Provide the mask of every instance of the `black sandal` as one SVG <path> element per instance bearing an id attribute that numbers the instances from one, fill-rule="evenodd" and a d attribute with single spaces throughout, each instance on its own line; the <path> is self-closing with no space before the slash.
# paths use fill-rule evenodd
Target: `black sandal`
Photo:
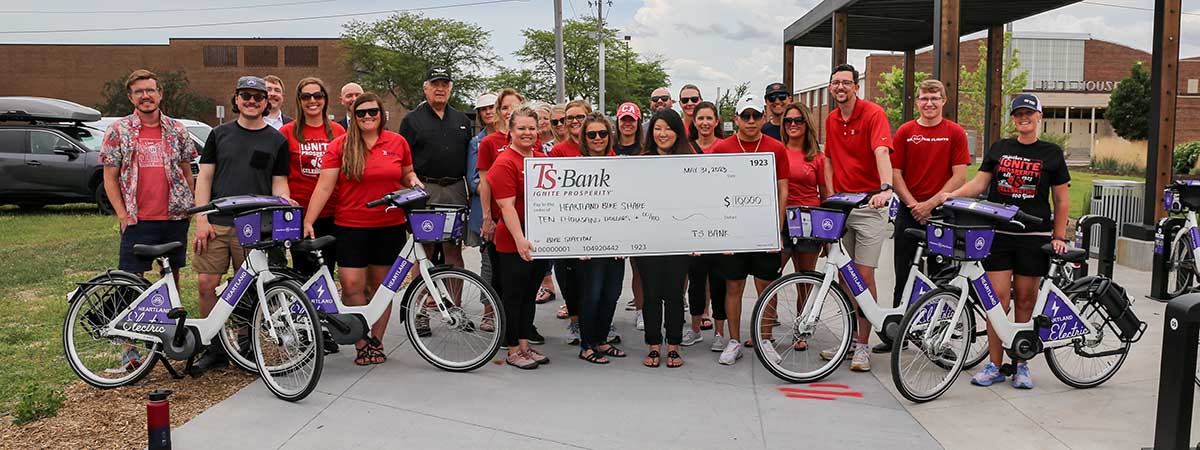
<path id="1" fill-rule="evenodd" d="M 383 350 L 382 346 L 369 346 L 370 351 L 371 364 L 381 364 L 387 361 L 387 357 Z"/>
<path id="2" fill-rule="evenodd" d="M 660 366 L 661 362 L 660 360 L 661 356 L 658 350 L 650 350 L 646 358 L 649 359 L 654 359 L 654 363 L 650 364 L 643 361 L 643 365 L 647 367 L 656 368 Z"/>
<path id="3" fill-rule="evenodd" d="M 595 350 L 592 350 L 591 354 L 585 355 L 584 351 L 581 351 L 578 356 L 581 359 L 594 364 L 607 364 L 611 361 L 604 359 L 604 355 L 602 353 Z"/>
<path id="4" fill-rule="evenodd" d="M 608 349 L 602 350 L 596 350 L 608 356 L 613 357 L 623 358 L 628 355 L 620 349 L 612 345 L 608 345 Z"/>
<path id="5" fill-rule="evenodd" d="M 668 357 L 667 368 L 678 368 L 683 365 L 683 361 L 681 357 L 677 351 L 672 350 L 668 352 L 667 359 Z M 671 360 L 677 360 L 680 362 L 677 364 L 672 364 Z"/>
<path id="6" fill-rule="evenodd" d="M 713 319 L 707 317 L 703 317 L 700 322 L 701 324 L 700 326 L 701 330 L 711 330 L 714 325 Z"/>
<path id="7" fill-rule="evenodd" d="M 354 363 L 359 366 L 365 366 L 373 364 L 372 360 L 373 356 L 372 353 L 372 349 L 368 346 L 364 346 L 360 348 L 356 348 L 356 356 L 354 360 Z"/>

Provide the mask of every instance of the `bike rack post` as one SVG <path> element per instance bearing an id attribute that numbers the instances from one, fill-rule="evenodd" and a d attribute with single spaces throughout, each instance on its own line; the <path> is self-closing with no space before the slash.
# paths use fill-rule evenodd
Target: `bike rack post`
<path id="1" fill-rule="evenodd" d="M 1170 301 L 1167 284 L 1170 267 L 1170 246 L 1176 234 L 1186 224 L 1186 219 L 1179 217 L 1167 217 L 1160 220 L 1156 227 L 1151 286 L 1149 298 L 1161 301 Z"/>
<path id="2" fill-rule="evenodd" d="M 1176 450 L 1189 449 L 1195 386 L 1193 386 L 1197 361 L 1197 340 L 1200 335 L 1200 294 L 1193 293 L 1183 295 L 1169 302 L 1166 307 L 1163 340 L 1155 431 L 1154 450 Z"/>
<path id="3" fill-rule="evenodd" d="M 1115 220 L 1099 215 L 1085 215 L 1077 221 L 1075 237 L 1075 247 L 1088 250 L 1090 259 L 1090 244 L 1092 240 L 1091 234 L 1094 225 L 1100 225 L 1100 241 L 1099 245 L 1097 274 L 1112 279 L 1115 262 L 1116 233 L 1117 229 Z M 1081 278 L 1088 275 L 1089 263 L 1085 259 L 1075 271 L 1075 279 Z"/>

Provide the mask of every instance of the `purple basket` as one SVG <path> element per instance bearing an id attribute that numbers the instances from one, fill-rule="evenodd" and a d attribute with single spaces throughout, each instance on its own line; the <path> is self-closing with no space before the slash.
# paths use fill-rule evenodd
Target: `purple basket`
<path id="1" fill-rule="evenodd" d="M 840 239 L 845 225 L 845 214 L 836 210 L 803 206 L 787 207 L 787 221 L 789 236 L 793 238 L 832 242 Z"/>
<path id="2" fill-rule="evenodd" d="M 988 227 L 957 226 L 934 221 L 930 221 L 926 230 L 926 244 L 929 252 L 961 260 L 983 260 L 989 255 L 994 236 L 994 230 Z"/>
<path id="3" fill-rule="evenodd" d="M 238 235 L 239 243 L 243 246 L 253 246 L 273 242 L 302 239 L 302 212 L 300 208 L 280 208 L 263 211 L 256 211 L 239 215 L 234 218 L 234 225 Z"/>
<path id="4" fill-rule="evenodd" d="M 408 217 L 415 241 L 424 242 L 438 242 L 459 240 L 463 238 L 467 216 L 467 209 L 463 207 L 438 207 L 428 209 L 414 210 Z"/>

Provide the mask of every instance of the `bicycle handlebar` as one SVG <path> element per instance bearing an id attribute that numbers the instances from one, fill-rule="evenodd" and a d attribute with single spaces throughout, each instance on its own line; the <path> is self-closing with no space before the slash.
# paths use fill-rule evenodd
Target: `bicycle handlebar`
<path id="1" fill-rule="evenodd" d="M 1020 224 L 1023 228 L 1027 228 L 1031 225 L 1041 225 L 1044 221 L 1040 218 L 1026 213 L 1021 211 L 1018 211 L 1011 222 Z"/>
<path id="2" fill-rule="evenodd" d="M 374 208 L 390 202 L 394 195 L 394 193 L 388 193 L 384 197 L 366 203 L 366 207 L 370 208 Z"/>
<path id="3" fill-rule="evenodd" d="M 215 211 L 217 208 L 215 203 L 211 202 L 204 205 L 192 207 L 187 210 L 187 214 L 193 215 Z"/>

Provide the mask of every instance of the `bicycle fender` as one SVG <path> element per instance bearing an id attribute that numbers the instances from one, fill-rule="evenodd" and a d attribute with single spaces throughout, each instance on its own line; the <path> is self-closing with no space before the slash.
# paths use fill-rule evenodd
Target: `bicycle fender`
<path id="1" fill-rule="evenodd" d="M 126 271 L 115 269 L 108 269 L 104 273 L 97 275 L 86 281 L 81 283 L 76 283 L 77 288 L 70 293 L 66 299 L 68 304 L 72 304 L 80 298 L 81 293 L 80 286 L 88 285 L 101 284 L 114 278 L 118 278 L 137 283 L 145 283 L 145 287 L 153 283 L 142 277 Z"/>

